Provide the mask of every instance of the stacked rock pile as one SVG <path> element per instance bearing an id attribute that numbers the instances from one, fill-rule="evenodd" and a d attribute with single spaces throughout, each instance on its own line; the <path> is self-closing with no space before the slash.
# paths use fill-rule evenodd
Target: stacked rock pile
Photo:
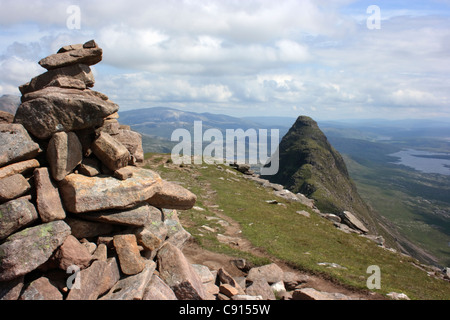
<path id="1" fill-rule="evenodd" d="M 102 61 L 102 49 L 92 40 L 84 44 L 64 46 L 56 53 L 41 60 L 39 64 L 48 70 L 20 87 L 22 101 L 13 120 L 4 118 L 0 124 L 0 299 L 155 299 L 164 297 L 183 299 L 210 298 L 191 265 L 187 263 L 181 249 L 190 235 L 179 222 L 176 210 L 190 209 L 195 203 L 197 196 L 177 184 L 162 180 L 156 172 L 137 166 L 144 159 L 141 135 L 118 123 L 118 105 L 109 100 L 106 95 L 92 90 L 94 79 L 90 66 Z"/>

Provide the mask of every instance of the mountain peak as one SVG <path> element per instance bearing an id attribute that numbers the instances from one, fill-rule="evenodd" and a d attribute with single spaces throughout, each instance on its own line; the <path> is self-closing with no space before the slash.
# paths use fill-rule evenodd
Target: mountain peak
<path id="1" fill-rule="evenodd" d="M 300 116 L 299 116 L 293 126 L 294 127 L 307 126 L 316 127 L 318 128 L 317 122 L 310 117 L 302 115 Z"/>
<path id="2" fill-rule="evenodd" d="M 305 116 L 299 116 L 294 124 L 282 139 L 279 146 L 279 171 L 276 175 L 264 177 L 271 181 L 283 185 L 294 193 L 301 193 L 315 200 L 318 208 L 322 211 L 342 215 L 344 211 L 350 211 L 364 220 L 370 216 L 370 210 L 359 195 L 354 184 L 350 178 L 346 165 L 341 155 L 332 146 L 317 124 L 312 118 Z"/>

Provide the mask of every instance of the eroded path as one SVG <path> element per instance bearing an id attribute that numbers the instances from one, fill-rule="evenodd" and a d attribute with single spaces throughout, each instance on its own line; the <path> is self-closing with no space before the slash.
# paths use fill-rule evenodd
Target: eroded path
<path id="1" fill-rule="evenodd" d="M 301 276 L 308 280 L 300 286 L 307 288 L 313 288 L 319 291 L 334 293 L 340 293 L 355 299 L 386 299 L 382 295 L 368 291 L 354 289 L 340 284 L 325 276 L 312 274 L 301 271 L 294 268 L 284 261 L 277 258 L 269 254 L 262 248 L 254 246 L 250 241 L 243 236 L 240 224 L 225 213 L 216 202 L 216 192 L 212 187 L 210 183 L 206 181 L 198 182 L 201 191 L 202 207 L 195 207 L 190 210 L 196 210 L 201 212 L 205 209 L 205 216 L 208 221 L 213 221 L 223 227 L 219 231 L 207 225 L 195 227 L 201 228 L 203 232 L 215 233 L 217 240 L 239 251 L 246 252 L 258 257 L 266 258 L 275 263 L 285 271 L 291 272 Z M 183 252 L 191 263 L 204 265 L 213 270 L 223 268 L 231 275 L 237 277 L 245 276 L 247 274 L 236 266 L 234 262 L 237 258 L 226 254 L 211 251 L 203 247 L 193 238 L 185 244 Z M 157 171 L 157 167 L 163 165 L 169 167 L 171 171 L 176 170 L 186 171 L 194 179 L 199 176 L 202 172 L 186 167 L 180 167 L 167 162 L 170 156 L 156 155 L 146 160 L 145 165 Z M 179 215 L 181 221 L 184 226 L 191 226 L 195 225 L 184 212 Z M 181 180 L 176 182 L 184 184 Z"/>

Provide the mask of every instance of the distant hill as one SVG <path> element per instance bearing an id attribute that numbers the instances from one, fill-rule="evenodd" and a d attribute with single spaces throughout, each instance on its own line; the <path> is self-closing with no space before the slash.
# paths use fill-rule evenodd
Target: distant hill
<path id="1" fill-rule="evenodd" d="M 0 97 L 0 110 L 8 112 L 12 114 L 15 114 L 17 109 L 20 104 L 20 97 L 15 95 L 4 95 Z"/>
<path id="2" fill-rule="evenodd" d="M 240 128 L 244 130 L 251 128 L 260 128 L 260 125 L 252 121 L 243 119 L 220 114 L 204 113 L 198 113 L 162 107 L 154 107 L 150 108 L 142 109 L 120 112 L 120 122 L 124 124 L 130 125 L 132 129 L 144 134 L 161 137 L 170 140 L 172 132 L 176 129 L 183 128 L 190 131 L 193 130 L 194 121 L 202 121 L 203 129 L 215 128 L 221 130 L 232 129 L 236 129 Z"/>

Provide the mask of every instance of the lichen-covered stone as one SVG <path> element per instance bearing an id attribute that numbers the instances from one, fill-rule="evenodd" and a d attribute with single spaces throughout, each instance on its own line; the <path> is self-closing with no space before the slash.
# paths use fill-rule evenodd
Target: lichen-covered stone
<path id="1" fill-rule="evenodd" d="M 32 223 L 38 219 L 38 214 L 34 206 L 26 197 L 23 197 L 18 199 L 12 200 L 0 205 L 0 240 L 7 238 L 10 235 L 20 229 L 27 226 Z"/>
<path id="2" fill-rule="evenodd" d="M 40 153 L 40 146 L 32 140 L 28 133 L 22 125 L 17 123 L 15 124 L 0 124 L 0 167 L 16 162 L 32 159 Z"/>
<path id="3" fill-rule="evenodd" d="M 56 249 L 63 243 L 70 233 L 70 227 L 63 221 L 55 221 L 28 228 L 9 236 L 4 243 L 0 245 L 0 281 L 8 281 L 31 272 L 48 260 Z"/>

